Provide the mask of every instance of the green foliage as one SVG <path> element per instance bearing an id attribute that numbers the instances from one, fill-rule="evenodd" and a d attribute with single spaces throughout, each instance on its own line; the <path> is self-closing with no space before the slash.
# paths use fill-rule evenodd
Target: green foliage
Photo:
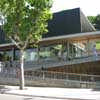
<path id="1" fill-rule="evenodd" d="M 88 16 L 89 21 L 93 24 L 95 24 L 95 22 L 96 16 Z"/>
<path id="2" fill-rule="evenodd" d="M 100 42 L 97 42 L 96 45 L 96 49 L 100 50 Z"/>
<path id="3" fill-rule="evenodd" d="M 100 14 L 96 16 L 88 16 L 89 21 L 92 23 L 97 30 L 100 30 Z"/>
<path id="4" fill-rule="evenodd" d="M 95 21 L 96 24 L 99 25 L 100 25 L 100 15 L 97 15 Z"/>
<path id="5" fill-rule="evenodd" d="M 42 36 L 43 33 L 47 33 L 48 32 L 47 28 L 48 24 L 48 20 L 52 18 L 52 13 L 51 15 L 50 9 L 52 5 L 52 0 L 0 0 L 0 14 L 1 12 L 4 17 L 5 17 L 6 21 L 4 26 L 5 32 L 6 32 L 8 37 L 10 36 L 17 42 L 23 43 L 20 45 L 23 46 L 25 41 L 26 41 L 27 39 L 28 43 L 32 42 L 36 43 L 35 42 L 39 41 L 39 40 Z"/>

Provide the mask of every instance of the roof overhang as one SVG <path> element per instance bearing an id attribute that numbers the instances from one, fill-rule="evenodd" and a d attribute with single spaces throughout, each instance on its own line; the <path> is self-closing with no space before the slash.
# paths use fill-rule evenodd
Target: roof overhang
<path id="1" fill-rule="evenodd" d="M 40 41 L 41 42 L 47 41 L 60 40 L 69 40 L 74 41 L 85 40 L 89 39 L 90 40 L 96 39 L 100 39 L 100 31 L 93 31 L 95 32 L 91 32 L 77 33 L 69 35 L 58 36 L 54 37 L 45 38 Z"/>
<path id="2" fill-rule="evenodd" d="M 54 43 L 58 43 L 62 41 L 77 41 L 88 40 L 92 40 L 99 39 L 100 41 L 100 31 L 96 31 L 92 32 L 88 32 L 82 33 L 77 33 L 69 35 L 58 36 L 54 37 L 44 38 L 38 42 L 40 43 L 38 44 L 46 44 L 46 45 Z M 1 50 L 3 49 L 1 48 L 6 49 L 8 48 L 8 49 L 16 47 L 13 43 L 9 43 L 5 44 L 1 44 L 0 46 L 0 50 Z"/>

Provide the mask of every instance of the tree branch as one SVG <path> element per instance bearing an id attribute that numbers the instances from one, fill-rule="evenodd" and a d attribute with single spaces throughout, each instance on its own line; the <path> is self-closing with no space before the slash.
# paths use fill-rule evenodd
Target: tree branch
<path id="1" fill-rule="evenodd" d="M 27 47 L 29 39 L 31 38 L 29 37 L 28 37 L 25 42 L 25 45 L 23 46 L 23 50 Z"/>
<path id="2" fill-rule="evenodd" d="M 9 37 L 11 40 L 17 47 L 18 48 L 21 50 L 21 47 L 19 46 L 19 42 L 18 44 L 10 35 Z"/>

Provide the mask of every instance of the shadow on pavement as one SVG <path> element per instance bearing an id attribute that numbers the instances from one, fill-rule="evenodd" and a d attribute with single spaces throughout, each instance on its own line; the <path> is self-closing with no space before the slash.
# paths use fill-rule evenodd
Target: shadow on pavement
<path id="1" fill-rule="evenodd" d="M 25 98 L 22 100 L 31 100 L 33 98 Z"/>
<path id="2" fill-rule="evenodd" d="M 100 91 L 100 88 L 95 88 L 91 91 Z"/>
<path id="3" fill-rule="evenodd" d="M 10 89 L 5 87 L 6 86 L 0 86 L 0 94 L 4 94 L 6 91 L 10 91 Z"/>

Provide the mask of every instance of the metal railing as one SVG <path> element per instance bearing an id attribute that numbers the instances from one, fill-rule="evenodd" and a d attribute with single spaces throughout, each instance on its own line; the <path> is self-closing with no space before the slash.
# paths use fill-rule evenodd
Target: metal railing
<path id="1" fill-rule="evenodd" d="M 25 72 L 25 78 L 28 79 L 28 78 L 31 79 L 37 79 L 35 78 L 40 79 L 47 79 L 62 80 L 73 80 L 83 82 L 83 81 L 88 82 L 99 82 L 100 80 L 100 75 L 92 75 L 84 74 L 70 73 L 59 72 L 47 71 L 33 71 L 31 72 Z M 17 72 L 15 68 L 15 71 L 11 70 L 7 70 L 9 71 L 6 70 L 5 72 L 0 72 L 0 77 L 9 78 L 18 78 Z"/>
<path id="2" fill-rule="evenodd" d="M 51 79 L 58 80 L 56 79 L 61 80 L 74 80 L 82 82 L 82 81 L 89 82 L 95 82 L 100 81 L 100 75 L 92 75 L 84 74 L 70 73 L 59 72 L 47 71 L 32 71 L 31 73 L 27 72 L 25 73 L 25 77 L 28 77 L 26 76 L 31 77 L 45 79 Z"/>
<path id="3" fill-rule="evenodd" d="M 42 61 L 38 61 L 40 62 L 36 61 L 35 62 L 33 61 L 25 61 L 24 65 L 24 69 L 27 70 L 32 70 L 39 69 L 43 67 L 45 68 L 54 67 L 66 65 L 77 64 L 88 62 L 99 61 L 100 59 L 100 55 L 96 57 L 95 56 L 91 56 L 78 58 L 74 58 L 70 60 L 57 60 L 51 61 L 53 60 L 44 61 L 46 60 Z M 2 66 L 1 67 L 5 68 L 9 68 L 9 67 L 13 68 L 20 67 L 20 62 L 18 61 L 14 61 L 12 62 L 2 62 Z"/>
<path id="4" fill-rule="evenodd" d="M 29 83 L 27 84 L 34 85 L 33 83 L 37 81 L 38 83 L 35 84 L 40 84 L 42 79 L 43 84 L 44 83 L 48 83 L 48 85 L 52 84 L 49 82 L 55 83 L 53 84 L 55 84 L 56 87 L 56 84 L 67 84 L 66 86 L 68 87 L 68 84 L 67 83 L 69 83 L 70 87 L 73 87 L 73 83 L 75 85 L 79 85 L 76 87 L 81 87 L 81 84 L 83 84 L 87 86 L 91 85 L 91 87 L 97 86 L 95 85 L 99 83 L 99 87 L 100 85 L 100 75 L 90 75 L 84 74 L 68 73 L 57 72 L 45 71 L 32 71 L 31 73 L 29 72 L 25 72 L 25 81 Z M 0 72 L 0 83 L 4 84 L 8 83 L 7 84 L 11 83 L 9 84 L 14 84 L 18 83 L 18 81 L 20 77 L 16 71 L 16 73 L 12 73 L 12 71 L 11 71 L 4 73 Z M 53 82 L 58 82 L 56 83 Z"/>

